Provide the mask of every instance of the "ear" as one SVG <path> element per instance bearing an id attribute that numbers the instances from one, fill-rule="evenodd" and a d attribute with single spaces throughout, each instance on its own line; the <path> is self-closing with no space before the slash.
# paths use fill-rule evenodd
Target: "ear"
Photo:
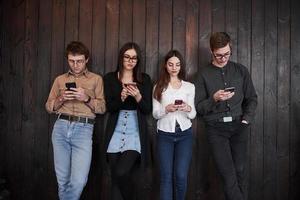
<path id="1" fill-rule="evenodd" d="M 89 59 L 88 57 L 86 60 L 86 63 L 88 63 Z"/>

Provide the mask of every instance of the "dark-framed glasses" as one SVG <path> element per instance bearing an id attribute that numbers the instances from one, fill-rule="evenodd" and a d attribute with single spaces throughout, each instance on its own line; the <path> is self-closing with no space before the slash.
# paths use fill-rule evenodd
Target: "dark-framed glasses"
<path id="1" fill-rule="evenodd" d="M 232 54 L 232 52 L 230 51 L 228 52 L 227 52 L 224 54 L 217 54 L 213 53 L 213 55 L 216 59 L 220 59 L 220 60 L 224 58 L 226 58 L 226 59 L 230 57 Z"/>
<path id="2" fill-rule="evenodd" d="M 126 54 L 123 56 L 124 60 L 124 61 L 128 62 L 132 61 L 131 62 L 135 63 L 139 60 L 138 59 L 137 57 L 130 57 L 130 56 Z"/>
<path id="3" fill-rule="evenodd" d="M 84 59 L 76 60 L 68 59 L 69 64 L 73 65 L 77 64 L 78 65 L 82 65 L 87 61 Z"/>

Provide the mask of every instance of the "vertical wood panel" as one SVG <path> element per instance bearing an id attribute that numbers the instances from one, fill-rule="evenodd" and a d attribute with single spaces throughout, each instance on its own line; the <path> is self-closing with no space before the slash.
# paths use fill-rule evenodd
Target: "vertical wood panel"
<path id="1" fill-rule="evenodd" d="M 172 49 L 172 11 L 171 13 L 172 9 L 173 3 L 172 5 L 172 0 L 167 0 L 163 1 L 160 1 L 159 8 L 159 55 L 159 61 L 162 61 L 164 57 L 167 53 L 169 51 Z"/>
<path id="2" fill-rule="evenodd" d="M 119 40 L 118 42 L 119 30 L 119 1 L 117 0 L 107 0 L 106 9 L 106 38 L 105 65 L 105 73 L 112 71 L 116 71 L 115 70 L 117 66 L 118 52 L 118 48 Z"/>
<path id="3" fill-rule="evenodd" d="M 133 42 L 137 43 L 140 47 L 142 52 L 142 56 L 143 60 L 142 59 L 143 64 L 143 68 L 142 70 L 144 73 L 145 69 L 145 63 L 146 57 L 145 59 L 146 53 L 145 55 L 146 41 L 146 1 L 144 0 L 133 0 L 133 12 L 132 10 L 133 16 Z"/>
<path id="4" fill-rule="evenodd" d="M 85 1 L 80 1 L 79 20 L 79 40 L 83 42 L 91 52 L 92 49 L 92 26 L 92 17 L 93 11 L 92 13 L 93 0 L 83 0 Z"/>
<path id="5" fill-rule="evenodd" d="M 49 176 L 49 170 L 52 170 L 52 168 L 49 169 L 48 162 L 48 150 L 51 145 L 51 129 L 49 129 L 49 116 L 45 109 L 45 99 L 48 95 L 50 88 L 51 55 L 51 42 L 52 12 L 52 1 L 53 0 L 39 3 L 39 11 L 38 34 L 38 40 L 37 49 L 38 47 L 37 66 L 34 75 L 34 79 L 33 83 L 35 94 L 36 109 L 34 113 L 35 119 L 34 127 L 35 133 L 34 151 L 33 153 L 34 157 L 34 161 L 36 170 L 33 171 L 34 177 L 33 179 L 35 184 L 34 186 L 35 190 L 34 193 L 36 199 L 44 199 L 46 198 L 53 199 L 57 196 L 47 192 L 51 189 L 56 182 L 53 172 L 53 170 L 51 174 L 53 176 Z M 46 179 L 50 187 L 45 187 L 39 182 Z M 56 190 L 52 190 L 53 192 Z"/>
<path id="6" fill-rule="evenodd" d="M 20 186 L 23 184 L 19 181 L 24 179 L 24 173 L 20 167 L 22 159 L 21 150 L 22 142 L 22 101 L 23 97 L 22 95 L 23 71 L 23 67 L 19 67 L 24 65 L 24 50 L 25 28 L 25 2 L 11 1 L 9 9 L 11 19 L 11 24 L 10 28 L 9 33 L 11 37 L 12 46 L 10 48 L 11 54 L 9 78 L 8 82 L 9 86 L 9 91 L 7 91 L 7 97 L 10 101 L 9 102 L 9 111 L 8 122 L 15 122 L 8 125 L 9 135 L 8 144 L 9 144 L 7 160 L 8 165 L 8 169 L 16 169 L 16 171 L 9 170 L 8 177 L 11 177 L 10 181 L 16 184 L 16 188 L 12 188 L 12 198 L 18 199 L 22 196 L 24 189 Z"/>
<path id="7" fill-rule="evenodd" d="M 290 158 L 289 151 L 290 127 L 290 111 L 289 107 L 290 103 L 290 81 L 286 81 L 290 79 L 290 37 L 290 1 L 279 0 L 278 3 L 278 56 L 277 60 L 278 62 L 277 72 L 278 70 L 278 80 L 277 78 L 278 86 L 278 99 L 277 108 L 278 112 L 276 117 L 278 122 L 277 125 L 277 156 L 278 160 L 277 165 L 277 182 L 276 195 L 277 199 L 289 199 L 289 189 L 290 185 L 289 180 Z"/>
<path id="8" fill-rule="evenodd" d="M 147 0 L 147 4 L 146 10 L 147 8 L 146 21 L 146 54 L 145 59 L 146 57 L 145 65 L 146 69 L 145 70 L 153 79 L 153 81 L 156 81 L 159 70 L 158 71 L 159 66 L 158 55 L 159 35 L 159 1 L 157 0 Z"/>
<path id="9" fill-rule="evenodd" d="M 79 0 L 66 0 L 66 10 L 65 33 L 65 46 L 71 42 L 71 41 L 78 40 L 79 36 L 78 27 L 79 29 L 79 17 L 80 7 Z M 66 67 L 68 67 L 67 65 Z"/>
<path id="10" fill-rule="evenodd" d="M 178 0 L 173 0 L 173 16 L 172 21 L 173 23 L 172 38 L 173 43 L 172 47 L 173 49 L 177 49 L 183 56 L 185 59 L 185 43 L 186 25 L 186 1 Z"/>
<path id="11" fill-rule="evenodd" d="M 120 5 L 119 10 L 120 8 L 120 19 L 119 17 L 120 23 L 119 42 L 119 47 L 121 48 L 123 44 L 127 43 L 132 41 L 132 31 L 133 23 L 132 25 L 133 19 L 132 21 L 133 15 L 133 0 L 122 0 L 118 2 L 120 3 Z"/>
<path id="12" fill-rule="evenodd" d="M 253 81 L 258 97 L 258 103 L 257 110 L 255 118 L 255 123 L 252 125 L 250 139 L 250 174 L 249 199 L 263 199 L 263 139 L 263 104 L 264 98 L 263 94 L 264 90 L 263 88 L 264 84 L 264 34 L 264 2 L 259 0 L 252 0 L 252 47 L 251 52 L 252 56 L 251 61 L 252 77 Z"/>
<path id="13" fill-rule="evenodd" d="M 199 61 L 199 67 L 203 67 L 210 62 L 211 58 L 209 40 L 211 34 L 212 18 L 211 6 L 211 1 L 209 0 L 200 0 L 199 3 L 199 46 L 199 55 L 198 53 Z"/>
<path id="14" fill-rule="evenodd" d="M 215 32 L 220 31 L 224 31 L 225 29 L 225 11 L 226 1 L 222 0 L 212 0 L 212 31 Z"/>
<path id="15" fill-rule="evenodd" d="M 265 3 L 265 21 L 265 71 L 264 78 L 265 82 L 264 89 L 264 151 L 264 192 L 264 199 L 276 199 L 276 163 L 277 159 L 276 152 L 276 145 L 277 127 L 273 125 L 276 123 L 277 107 L 277 50 L 277 5 L 270 0 L 266 0 Z"/>
<path id="16" fill-rule="evenodd" d="M 232 46 L 235 48 L 232 48 L 232 55 L 230 58 L 231 60 L 236 61 L 237 61 L 237 47 L 238 23 L 238 0 L 226 0 L 225 20 L 225 28 L 226 32 L 230 35 L 232 42 Z"/>
<path id="17" fill-rule="evenodd" d="M 299 198 L 300 194 L 299 188 L 300 184 L 300 175 L 299 171 L 300 167 L 300 138 L 299 134 L 300 130 L 300 100 L 299 102 L 300 96 L 300 89 L 299 85 L 300 75 L 300 59 L 299 55 L 300 49 L 300 37 L 299 39 L 300 31 L 300 22 L 299 24 L 300 14 L 299 10 L 300 8 L 300 1 L 292 0 L 291 3 L 291 75 L 290 80 L 291 84 L 290 88 L 291 94 L 290 99 L 291 97 L 291 109 L 290 107 L 291 112 L 290 117 L 291 117 L 290 132 L 290 177 L 290 185 L 291 183 L 290 192 L 290 199 L 295 200 Z"/>
<path id="18" fill-rule="evenodd" d="M 34 80 L 34 72 L 37 67 L 37 60 L 38 26 L 38 11 L 37 13 L 39 3 L 38 0 L 26 0 L 25 13 L 25 31 L 24 54 L 24 59 L 23 78 L 22 82 L 23 88 L 22 94 L 23 98 L 22 106 L 22 132 L 27 134 L 22 134 L 20 139 L 22 140 L 21 151 L 22 156 L 21 161 L 23 164 L 22 168 L 23 178 L 26 180 L 30 180 L 34 171 L 32 167 L 32 164 L 34 160 L 34 150 L 35 136 L 34 138 L 35 130 L 31 127 L 34 127 L 35 122 L 35 118 L 36 108 L 35 93 L 33 84 Z M 27 196 L 29 200 L 34 198 L 34 187 L 35 183 L 31 180 L 24 189 L 22 196 Z"/>

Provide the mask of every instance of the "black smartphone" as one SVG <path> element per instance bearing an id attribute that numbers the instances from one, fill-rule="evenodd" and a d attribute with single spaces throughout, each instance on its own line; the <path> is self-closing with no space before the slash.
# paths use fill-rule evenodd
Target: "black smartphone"
<path id="1" fill-rule="evenodd" d="M 68 90 L 72 90 L 69 88 L 76 88 L 76 83 L 74 82 L 66 82 L 65 85 L 67 89 Z"/>
<path id="2" fill-rule="evenodd" d="M 132 83 L 124 83 L 125 88 L 126 87 L 132 85 L 130 86 L 134 86 L 138 85 L 134 82 L 130 82 Z"/>
<path id="3" fill-rule="evenodd" d="M 176 105 L 181 105 L 183 102 L 183 100 L 176 99 L 174 103 Z"/>
<path id="4" fill-rule="evenodd" d="M 225 88 L 224 91 L 227 92 L 234 92 L 235 91 L 235 87 L 227 87 L 229 88 Z"/>

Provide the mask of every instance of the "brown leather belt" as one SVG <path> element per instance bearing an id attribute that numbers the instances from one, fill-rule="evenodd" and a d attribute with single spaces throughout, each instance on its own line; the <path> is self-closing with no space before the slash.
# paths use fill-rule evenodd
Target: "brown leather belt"
<path id="1" fill-rule="evenodd" d="M 76 116 L 68 115 L 61 114 L 57 117 L 60 119 L 68 120 L 68 121 L 72 122 L 76 122 L 85 123 L 94 124 L 95 120 L 93 119 L 92 119 L 85 117 Z"/>

